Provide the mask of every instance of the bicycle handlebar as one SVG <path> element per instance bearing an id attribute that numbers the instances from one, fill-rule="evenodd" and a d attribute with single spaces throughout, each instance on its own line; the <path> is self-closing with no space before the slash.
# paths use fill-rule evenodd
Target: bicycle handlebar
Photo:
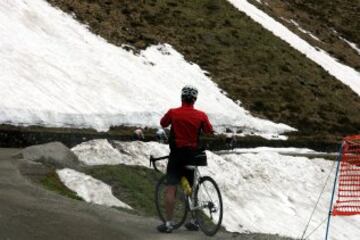
<path id="1" fill-rule="evenodd" d="M 154 168 L 157 172 L 160 172 L 157 167 L 156 165 L 156 161 L 167 159 L 169 158 L 169 155 L 161 157 L 155 158 L 151 155 L 150 156 L 150 160 L 149 158 L 150 162 L 150 168 L 152 164 Z"/>

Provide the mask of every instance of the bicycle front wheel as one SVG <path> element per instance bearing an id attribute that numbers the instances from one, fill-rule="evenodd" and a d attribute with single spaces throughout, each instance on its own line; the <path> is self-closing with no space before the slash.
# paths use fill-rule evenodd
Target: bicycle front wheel
<path id="1" fill-rule="evenodd" d="M 174 229 L 176 229 L 180 227 L 184 222 L 186 220 L 188 209 L 187 205 L 186 196 L 182 189 L 180 185 L 177 185 L 176 188 L 175 205 L 173 214 L 173 218 L 172 220 L 174 224 Z M 164 222 L 166 221 L 165 198 L 166 180 L 166 176 L 162 176 L 158 182 L 156 186 L 155 198 L 156 208 L 160 219 Z"/>
<path id="2" fill-rule="evenodd" d="M 223 215 L 223 208 L 222 197 L 219 189 L 216 183 L 210 176 L 205 176 L 200 178 L 199 182 L 195 190 L 195 194 L 194 198 L 195 202 L 195 216 L 198 222 L 200 228 L 206 235 L 211 236 L 215 235 L 221 226 Z"/>

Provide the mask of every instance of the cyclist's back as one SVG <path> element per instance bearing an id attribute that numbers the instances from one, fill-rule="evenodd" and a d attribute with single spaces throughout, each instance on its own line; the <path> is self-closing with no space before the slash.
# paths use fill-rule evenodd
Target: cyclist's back
<path id="1" fill-rule="evenodd" d="M 208 119 L 207 115 L 203 112 L 195 109 L 193 103 L 189 103 L 183 102 L 181 107 L 177 108 L 170 109 L 161 120 L 162 127 L 167 127 L 171 124 L 170 139 L 170 147 L 172 150 L 182 148 L 188 148 L 194 150 L 198 148 L 200 131 L 202 131 L 205 133 L 212 133 L 212 127 Z"/>

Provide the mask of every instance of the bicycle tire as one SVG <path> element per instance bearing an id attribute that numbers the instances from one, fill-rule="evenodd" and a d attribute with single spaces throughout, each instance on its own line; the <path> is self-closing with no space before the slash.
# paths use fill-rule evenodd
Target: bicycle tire
<path id="1" fill-rule="evenodd" d="M 195 214 L 194 214 L 197 221 L 201 230 L 208 236 L 212 236 L 217 233 L 221 226 L 223 215 L 223 208 L 222 197 L 218 186 L 214 179 L 208 176 L 205 176 L 200 178 L 199 182 L 195 189 L 194 202 L 196 207 L 203 205 L 203 208 L 194 210 Z M 207 185 L 211 186 L 213 189 L 210 190 Z M 210 193 L 216 196 L 210 197 Z M 215 216 L 217 219 L 212 218 Z"/>
<path id="2" fill-rule="evenodd" d="M 174 217 L 173 221 L 174 225 L 173 224 L 174 229 L 181 227 L 181 225 L 185 222 L 188 212 L 188 208 L 187 204 L 186 197 L 180 185 L 177 185 L 176 196 L 176 200 L 174 212 Z M 159 180 L 156 186 L 155 197 L 155 202 L 158 215 L 161 220 L 165 223 L 166 219 L 165 217 L 164 196 L 164 190 L 166 186 L 166 176 L 162 176 Z"/>

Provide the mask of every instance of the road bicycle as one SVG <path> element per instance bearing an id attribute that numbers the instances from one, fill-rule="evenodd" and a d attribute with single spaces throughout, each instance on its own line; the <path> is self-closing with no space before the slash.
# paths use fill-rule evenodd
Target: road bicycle
<path id="1" fill-rule="evenodd" d="M 203 233 L 209 236 L 215 235 L 221 226 L 223 215 L 223 208 L 222 197 L 218 186 L 214 179 L 209 176 L 201 176 L 197 166 L 186 166 L 187 168 L 194 169 L 194 182 L 192 187 L 189 186 L 189 183 L 185 177 L 182 177 L 181 184 L 178 184 L 176 191 L 176 202 L 174 212 L 173 226 L 175 230 L 183 225 L 190 211 L 191 216 L 198 224 Z M 159 216 L 162 221 L 165 222 L 165 203 L 164 196 L 165 198 L 166 177 L 164 174 L 159 180 L 156 186 L 155 199 L 156 208 Z M 169 158 L 169 156 L 155 158 L 150 155 L 150 166 L 152 165 L 156 171 L 160 172 L 155 163 L 160 160 L 164 160 Z"/>

